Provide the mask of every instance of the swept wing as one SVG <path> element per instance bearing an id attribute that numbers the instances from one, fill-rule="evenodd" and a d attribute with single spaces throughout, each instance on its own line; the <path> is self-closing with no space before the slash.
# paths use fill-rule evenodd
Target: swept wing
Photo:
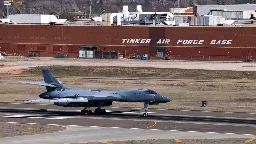
<path id="1" fill-rule="evenodd" d="M 29 103 L 47 103 L 62 102 L 88 102 L 88 99 L 86 98 L 82 98 L 83 97 L 79 98 L 68 98 L 52 99 L 44 99 L 28 100 L 19 100 L 16 102 Z"/>

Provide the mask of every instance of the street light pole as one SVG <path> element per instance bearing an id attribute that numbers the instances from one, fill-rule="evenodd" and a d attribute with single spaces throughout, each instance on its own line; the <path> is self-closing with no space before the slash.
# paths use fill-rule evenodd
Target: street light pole
<path id="1" fill-rule="evenodd" d="M 156 27 L 156 22 L 157 22 L 156 18 L 157 18 L 156 14 L 156 10 L 154 6 L 155 15 L 154 16 L 155 25 Z"/>
<path id="2" fill-rule="evenodd" d="M 0 7 L 2 16 L 0 16 L 1 19 L 3 15 L 4 16 L 3 14 L 4 12 L 4 0 L 0 0 Z"/>
<path id="3" fill-rule="evenodd" d="M 89 4 L 90 8 L 89 6 L 90 13 L 89 11 L 89 17 L 91 17 L 92 5 L 92 0 L 90 0 L 90 6 Z"/>
<path id="4" fill-rule="evenodd" d="M 9 5 L 6 5 L 7 11 L 6 9 L 7 13 L 6 11 L 6 17 L 8 17 L 9 13 Z"/>

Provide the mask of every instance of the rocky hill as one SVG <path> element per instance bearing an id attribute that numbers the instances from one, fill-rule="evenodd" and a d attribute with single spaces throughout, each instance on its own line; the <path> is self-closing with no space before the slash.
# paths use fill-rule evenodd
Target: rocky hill
<path id="1" fill-rule="evenodd" d="M 143 11 L 152 11 L 156 8 L 156 11 L 169 11 L 169 8 L 174 7 L 179 7 L 177 6 L 184 7 L 192 6 L 196 4 L 228 4 L 251 3 L 256 3 L 256 0 L 14 0 L 14 2 L 9 11 L 10 14 L 25 13 L 33 13 L 50 14 L 55 13 L 59 15 L 63 18 L 66 18 L 73 15 L 78 13 L 82 14 L 89 15 L 90 9 L 90 4 L 92 7 L 91 12 L 96 15 L 105 12 L 116 12 L 122 10 L 122 5 L 129 5 L 129 10 L 132 11 L 136 9 L 136 5 L 141 4 L 143 7 Z M 179 1 L 179 5 L 178 2 Z"/>

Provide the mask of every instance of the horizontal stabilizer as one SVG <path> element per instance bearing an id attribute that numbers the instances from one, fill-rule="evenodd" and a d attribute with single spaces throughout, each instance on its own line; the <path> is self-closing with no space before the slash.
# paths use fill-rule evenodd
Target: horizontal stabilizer
<path id="1" fill-rule="evenodd" d="M 26 84 L 37 85 L 44 86 L 53 87 L 57 87 L 55 85 L 46 83 L 42 81 L 43 82 L 21 82 L 19 83 Z"/>
<path id="2" fill-rule="evenodd" d="M 58 99 L 45 99 L 29 100 L 19 100 L 15 102 L 30 103 L 47 103 L 62 102 L 88 102 L 88 99 L 86 98 L 62 98 Z"/>

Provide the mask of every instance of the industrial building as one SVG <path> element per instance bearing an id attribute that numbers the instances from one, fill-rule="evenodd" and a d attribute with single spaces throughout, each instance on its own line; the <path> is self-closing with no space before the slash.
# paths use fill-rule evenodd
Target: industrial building
<path id="1" fill-rule="evenodd" d="M 238 4 L 234 5 L 196 5 L 195 7 L 181 8 L 170 8 L 170 12 L 174 14 L 174 19 L 176 24 L 183 23 L 187 23 L 187 25 L 196 25 L 207 26 L 226 25 L 253 24 L 256 16 L 256 4 Z"/>
<path id="2" fill-rule="evenodd" d="M 115 24 L 116 25 L 174 25 L 173 14 L 170 12 L 143 12 L 142 7 L 142 5 L 137 5 L 136 12 L 130 12 L 128 6 L 126 5 L 124 6 L 123 7 L 122 12 L 118 13 L 105 13 L 100 16 L 101 18 L 102 16 L 102 21 L 104 21 L 111 25 Z"/>
<path id="3" fill-rule="evenodd" d="M 122 12 L 116 13 L 107 13 L 100 16 L 91 18 L 91 22 L 106 23 L 106 25 L 93 25 L 71 24 L 66 21 L 59 25 L 49 25 L 53 22 L 48 18 L 45 23 L 40 19 L 29 19 L 24 20 L 12 18 L 17 24 L 0 24 L 0 51 L 10 55 L 14 54 L 28 56 L 74 57 L 87 58 L 120 58 L 161 59 L 166 58 L 184 60 L 238 60 L 245 61 L 256 60 L 255 25 L 253 24 L 237 26 L 233 24 L 238 20 L 232 19 L 227 19 L 220 15 L 199 15 L 197 11 L 199 11 L 198 7 L 180 9 L 170 9 L 170 12 L 144 12 L 139 4 L 135 12 L 130 12 L 128 6 L 123 6 Z M 213 12 L 210 8 L 208 13 Z M 242 21 L 251 20 L 247 18 Z M 38 18 L 42 16 L 34 15 Z"/>

